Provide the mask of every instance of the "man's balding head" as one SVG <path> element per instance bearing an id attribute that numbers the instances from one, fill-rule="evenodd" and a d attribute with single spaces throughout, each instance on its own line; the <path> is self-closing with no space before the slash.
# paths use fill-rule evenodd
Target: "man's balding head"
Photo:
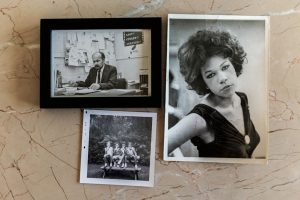
<path id="1" fill-rule="evenodd" d="M 98 68 L 102 68 L 104 64 L 105 58 L 105 57 L 104 53 L 100 52 L 96 52 L 92 54 L 92 59 L 95 67 Z"/>

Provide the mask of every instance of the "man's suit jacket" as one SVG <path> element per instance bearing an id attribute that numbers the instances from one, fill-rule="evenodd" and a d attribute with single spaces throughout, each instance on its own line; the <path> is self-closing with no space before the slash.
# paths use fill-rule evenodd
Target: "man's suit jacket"
<path id="1" fill-rule="evenodd" d="M 102 75 L 101 82 L 99 83 L 100 85 L 100 89 L 110 89 L 115 88 L 117 81 L 117 72 L 116 67 L 109 65 L 105 64 Z M 97 74 L 97 70 L 94 66 L 92 69 L 91 67 L 89 74 L 84 83 L 85 83 L 85 86 L 88 87 L 95 82 Z"/>

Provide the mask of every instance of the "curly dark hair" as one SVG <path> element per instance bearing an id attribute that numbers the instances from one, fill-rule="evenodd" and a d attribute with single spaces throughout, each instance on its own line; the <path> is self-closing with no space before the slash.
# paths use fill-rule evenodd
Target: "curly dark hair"
<path id="1" fill-rule="evenodd" d="M 194 34 L 179 48 L 178 52 L 178 56 L 180 68 L 180 72 L 181 72 L 191 89 L 195 90 L 198 94 L 203 95 L 209 93 L 210 91 L 206 86 L 206 85 L 201 74 L 201 69 L 209 58 L 216 55 L 222 56 L 229 59 L 234 67 L 238 77 L 242 72 L 244 60 L 246 59 L 246 54 L 243 48 L 239 43 L 237 39 L 229 33 L 225 31 L 200 30 Z"/>

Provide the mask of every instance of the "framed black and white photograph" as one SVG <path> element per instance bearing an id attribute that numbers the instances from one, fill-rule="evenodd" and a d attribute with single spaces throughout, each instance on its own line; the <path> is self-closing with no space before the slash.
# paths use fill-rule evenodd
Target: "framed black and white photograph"
<path id="1" fill-rule="evenodd" d="M 103 18 L 99 19 L 41 19 L 41 33 L 40 106 L 45 108 L 60 107 L 161 107 L 161 18 Z"/>
<path id="2" fill-rule="evenodd" d="M 247 16 L 203 15 L 169 14 L 168 19 L 167 58 L 165 114 L 164 160 L 173 161 L 213 162 L 236 163 L 267 163 L 268 131 L 268 82 L 269 60 L 269 17 L 261 16 Z"/>
<path id="3" fill-rule="evenodd" d="M 83 124 L 82 149 L 81 158 L 80 183 L 123 185 L 153 187 L 154 181 L 155 149 L 157 114 L 148 112 L 134 112 L 114 111 L 94 110 L 84 109 Z"/>

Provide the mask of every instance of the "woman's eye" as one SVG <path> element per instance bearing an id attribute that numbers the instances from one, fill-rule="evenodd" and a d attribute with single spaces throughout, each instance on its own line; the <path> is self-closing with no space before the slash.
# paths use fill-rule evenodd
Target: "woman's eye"
<path id="1" fill-rule="evenodd" d="M 229 67 L 229 65 L 226 65 L 222 67 L 222 71 L 227 70 Z"/>
<path id="2" fill-rule="evenodd" d="M 210 73 L 212 74 L 209 74 L 205 77 L 208 79 L 209 79 L 215 76 L 215 73 Z"/>

